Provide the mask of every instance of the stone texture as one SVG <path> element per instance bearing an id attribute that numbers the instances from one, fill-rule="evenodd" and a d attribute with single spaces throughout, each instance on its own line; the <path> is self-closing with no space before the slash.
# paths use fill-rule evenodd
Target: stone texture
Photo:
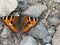
<path id="1" fill-rule="evenodd" d="M 15 43 L 7 39 L 6 39 L 3 41 L 3 45 L 17 45 Z"/>
<path id="2" fill-rule="evenodd" d="M 3 32 L 2 30 L 1 37 L 3 38 L 7 38 L 11 36 L 11 33 L 9 28 L 8 27 L 4 27 Z"/>
<path id="3" fill-rule="evenodd" d="M 29 36 L 27 36 L 24 38 L 23 39 L 20 43 L 20 45 L 37 45 L 36 41 L 33 37 Z"/>
<path id="4" fill-rule="evenodd" d="M 29 8 L 22 12 L 23 16 L 24 15 L 35 17 L 39 17 L 43 11 L 44 11 L 48 8 L 44 5 L 40 4 L 35 4 L 37 5 L 33 5 L 29 7 Z"/>
<path id="5" fill-rule="evenodd" d="M 55 32 L 56 31 L 52 28 L 49 28 L 48 31 L 49 36 L 53 36 Z"/>
<path id="6" fill-rule="evenodd" d="M 52 45 L 50 44 L 44 44 L 47 45 Z"/>
<path id="7" fill-rule="evenodd" d="M 22 1 L 27 3 L 30 4 L 37 4 L 38 0 L 19 0 L 17 1 Z"/>
<path id="8" fill-rule="evenodd" d="M 50 43 L 52 39 L 51 36 L 45 36 L 47 37 L 43 38 L 43 42 L 46 43 Z"/>
<path id="9" fill-rule="evenodd" d="M 1 23 L 0 25 L 0 30 L 2 30 L 3 29 L 3 25 Z"/>
<path id="10" fill-rule="evenodd" d="M 19 0 L 21 1 L 18 0 L 18 5 L 16 9 L 16 11 L 22 12 L 23 11 L 27 8 L 27 1 L 25 0 Z"/>
<path id="11" fill-rule="evenodd" d="M 54 2 L 56 2 L 60 3 L 60 0 L 54 0 Z"/>
<path id="12" fill-rule="evenodd" d="M 40 22 L 35 26 L 37 27 L 32 28 L 29 32 L 29 34 L 36 38 L 41 38 L 42 39 L 46 37 L 48 33 L 48 32 L 43 23 L 41 22 Z"/>
<path id="13" fill-rule="evenodd" d="M 53 37 L 52 42 L 53 45 L 60 45 L 60 24 L 59 24 L 56 29 L 57 29 L 57 30 Z"/>
<path id="14" fill-rule="evenodd" d="M 52 17 L 48 19 L 48 20 L 51 26 L 52 25 L 56 25 L 60 23 L 60 19 L 59 19 L 56 17 Z"/>
<path id="15" fill-rule="evenodd" d="M 33 4 L 37 4 L 38 0 L 27 0 L 27 3 Z"/>
<path id="16" fill-rule="evenodd" d="M 17 1 L 15 0 L 0 0 L 0 17 L 8 15 L 14 10 L 15 10 L 15 9 L 17 6 Z"/>

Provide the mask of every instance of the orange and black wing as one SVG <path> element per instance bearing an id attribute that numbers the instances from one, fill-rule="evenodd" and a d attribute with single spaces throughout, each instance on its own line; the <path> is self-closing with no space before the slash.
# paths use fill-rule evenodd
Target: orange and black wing
<path id="1" fill-rule="evenodd" d="M 9 26 L 12 29 L 13 32 L 18 32 L 18 29 L 16 28 L 16 26 L 20 28 L 20 26 L 17 25 L 22 24 L 24 23 L 25 25 L 23 25 L 25 27 L 21 30 L 24 34 L 25 32 L 29 31 L 30 28 L 34 27 L 37 23 L 38 22 L 38 19 L 32 17 L 27 17 L 27 16 L 21 17 L 22 19 L 20 19 L 20 17 L 17 16 L 5 16 L 3 19 L 4 22 L 5 22 L 6 25 Z M 20 23 L 16 23 L 16 21 L 22 21 L 23 20 L 23 22 Z M 24 19 L 23 19 L 24 18 Z M 16 24 L 16 25 L 15 25 Z"/>
<path id="2" fill-rule="evenodd" d="M 26 25 L 22 30 L 22 32 L 26 32 L 30 30 L 29 29 L 33 27 L 37 24 L 38 20 L 37 18 L 29 17 L 25 16 L 25 21 L 27 24 Z"/>

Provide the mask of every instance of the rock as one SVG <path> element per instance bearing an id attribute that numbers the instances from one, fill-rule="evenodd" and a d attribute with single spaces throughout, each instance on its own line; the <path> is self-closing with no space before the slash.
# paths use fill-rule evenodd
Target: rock
<path id="1" fill-rule="evenodd" d="M 45 27 L 41 21 L 40 23 L 39 23 L 33 28 L 29 31 L 29 34 L 36 38 L 41 38 L 42 39 L 46 37 L 48 33 L 47 29 Z"/>
<path id="2" fill-rule="evenodd" d="M 8 44 L 9 40 L 7 39 L 5 40 L 4 40 L 3 44 L 6 45 Z"/>
<path id="3" fill-rule="evenodd" d="M 27 0 L 27 3 L 30 4 L 37 4 L 38 2 L 38 0 Z"/>
<path id="4" fill-rule="evenodd" d="M 51 36 L 45 36 L 47 37 L 43 38 L 43 42 L 46 43 L 50 43 L 52 39 Z"/>
<path id="5" fill-rule="evenodd" d="M 0 32 L 3 28 L 3 25 L 1 23 L 0 26 Z"/>
<path id="6" fill-rule="evenodd" d="M 7 39 L 3 41 L 3 45 L 17 45 L 11 41 Z"/>
<path id="7" fill-rule="evenodd" d="M 49 28 L 48 31 L 49 36 L 53 36 L 55 32 L 56 31 L 52 28 Z"/>
<path id="8" fill-rule="evenodd" d="M 54 0 L 54 2 L 60 3 L 60 0 Z"/>
<path id="9" fill-rule="evenodd" d="M 17 37 L 14 37 L 14 43 L 17 45 L 19 44 L 19 39 L 18 41 Z"/>
<path id="10" fill-rule="evenodd" d="M 35 4 L 37 5 L 33 5 L 29 7 L 29 8 L 22 12 L 22 15 L 25 15 L 33 17 L 39 17 L 43 11 L 44 11 L 48 8 L 44 5 L 40 4 Z"/>
<path id="11" fill-rule="evenodd" d="M 41 45 L 41 43 L 38 43 L 38 45 Z"/>
<path id="12" fill-rule="evenodd" d="M 52 25 L 56 25 L 60 23 L 60 19 L 59 19 L 55 17 L 51 17 L 53 18 L 49 18 L 48 20 L 51 26 Z"/>
<path id="13" fill-rule="evenodd" d="M 0 0 L 0 17 L 9 15 L 12 11 L 14 11 L 17 6 L 17 1 L 15 0 Z"/>
<path id="14" fill-rule="evenodd" d="M 21 1 L 26 2 L 28 4 L 35 4 L 39 1 L 37 0 L 18 0 L 18 2 Z"/>
<path id="15" fill-rule="evenodd" d="M 1 37 L 3 38 L 7 38 L 11 36 L 11 32 L 9 28 L 8 27 L 4 27 L 3 32 L 2 30 Z"/>
<path id="16" fill-rule="evenodd" d="M 16 11 L 22 12 L 23 11 L 27 8 L 27 1 L 25 0 L 20 0 L 19 2 L 18 0 L 18 5 L 16 9 Z"/>
<path id="17" fill-rule="evenodd" d="M 0 38 L 0 44 L 2 44 L 4 40 L 3 38 Z"/>
<path id="18" fill-rule="evenodd" d="M 59 24 L 56 29 L 57 29 L 57 30 L 53 37 L 52 42 L 53 45 L 60 45 L 60 24 Z"/>
<path id="19" fill-rule="evenodd" d="M 33 37 L 29 36 L 27 36 L 24 38 L 23 39 L 20 43 L 20 45 L 37 45 L 36 41 Z"/>
<path id="20" fill-rule="evenodd" d="M 16 16 L 20 16 L 18 12 L 14 12 L 13 14 L 10 15 Z"/>
<path id="21" fill-rule="evenodd" d="M 44 44 L 47 45 L 52 45 L 50 44 Z"/>

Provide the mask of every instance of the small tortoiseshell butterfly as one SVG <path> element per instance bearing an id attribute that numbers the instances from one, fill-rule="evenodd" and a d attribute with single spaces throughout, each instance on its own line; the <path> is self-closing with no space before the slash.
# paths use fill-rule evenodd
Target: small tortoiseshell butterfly
<path id="1" fill-rule="evenodd" d="M 39 19 L 31 17 L 25 16 L 4 16 L 2 19 L 5 24 L 11 28 L 13 32 L 18 32 L 18 30 L 20 30 L 24 33 L 28 31 L 29 31 L 29 29 L 33 27 L 37 24 L 38 20 Z"/>

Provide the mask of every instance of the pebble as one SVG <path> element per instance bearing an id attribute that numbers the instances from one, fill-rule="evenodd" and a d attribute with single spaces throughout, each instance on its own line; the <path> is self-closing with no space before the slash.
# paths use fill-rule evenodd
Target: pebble
<path id="1" fill-rule="evenodd" d="M 52 39 L 51 36 L 45 36 L 47 37 L 43 38 L 43 42 L 46 43 L 50 43 Z"/>
<path id="2" fill-rule="evenodd" d="M 48 31 L 49 36 L 53 36 L 55 32 L 56 31 L 52 28 L 49 28 Z"/>
<path id="3" fill-rule="evenodd" d="M 1 33 L 1 37 L 3 38 L 7 38 L 11 36 L 11 32 L 9 28 L 8 27 L 4 27 L 3 31 Z"/>
<path id="4" fill-rule="evenodd" d="M 16 0 L 0 0 L 0 17 L 9 15 L 12 11 L 14 11 L 17 6 L 18 5 Z"/>
<path id="5" fill-rule="evenodd" d="M 30 8 L 29 6 L 27 10 L 26 8 L 26 10 L 22 12 L 22 15 L 25 15 L 33 17 L 39 17 L 43 11 L 44 11 L 48 8 L 46 6 L 38 3 L 38 4 L 30 6 Z"/>
<path id="6" fill-rule="evenodd" d="M 59 19 L 56 17 L 52 17 L 49 19 L 48 20 L 51 26 L 52 25 L 56 25 L 60 23 L 60 19 Z"/>
<path id="7" fill-rule="evenodd" d="M 41 21 L 40 23 L 39 23 L 33 28 L 29 31 L 29 34 L 36 38 L 41 38 L 42 39 L 46 37 L 48 33 L 47 29 L 45 27 Z"/>
<path id="8" fill-rule="evenodd" d="M 56 28 L 57 31 L 56 32 L 53 37 L 52 42 L 53 45 L 60 45 L 60 23 Z"/>
<path id="9" fill-rule="evenodd" d="M 27 36 L 24 38 L 23 39 L 20 43 L 20 45 L 37 45 L 36 41 L 33 37 L 29 36 Z"/>

